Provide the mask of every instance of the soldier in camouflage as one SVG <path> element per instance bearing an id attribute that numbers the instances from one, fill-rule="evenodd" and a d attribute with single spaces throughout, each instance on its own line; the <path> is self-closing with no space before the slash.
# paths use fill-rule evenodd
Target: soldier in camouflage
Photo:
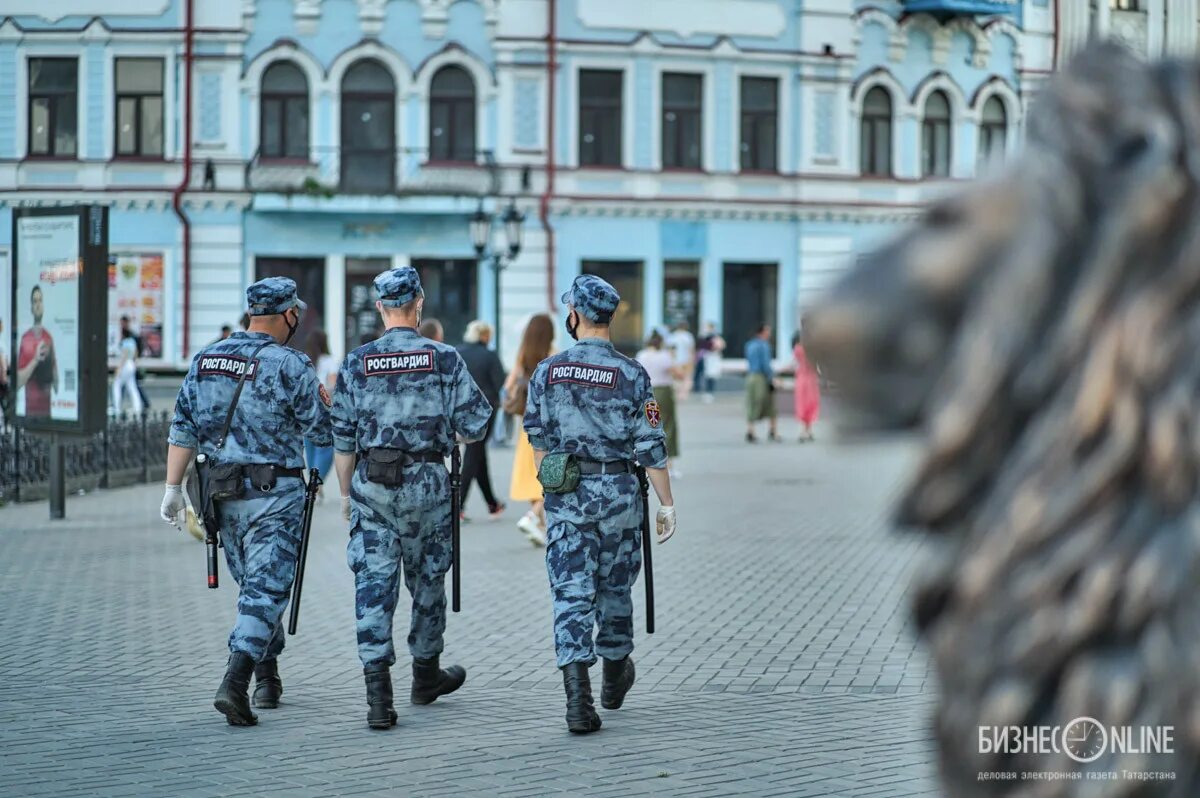
<path id="1" fill-rule="evenodd" d="M 166 494 L 160 512 L 162 518 L 181 527 L 185 508 L 181 485 L 187 465 L 198 451 L 212 462 L 242 465 L 242 497 L 214 503 L 229 573 L 240 587 L 237 619 L 229 638 L 230 654 L 227 671 L 213 703 L 231 725 L 254 725 L 257 721 L 248 698 L 250 673 L 255 674 L 254 706 L 276 708 L 283 689 L 276 662 L 285 642 L 281 619 L 295 572 L 304 497 L 303 440 L 306 436 L 319 445 L 331 445 L 329 394 L 319 381 L 309 358 L 285 345 L 299 326 L 300 313 L 307 306 L 297 298 L 294 281 L 276 276 L 256 282 L 247 289 L 250 328 L 213 344 L 195 357 L 177 398 L 175 414 L 169 433 Z M 223 445 L 220 437 L 240 377 L 250 367 Z"/>
<path id="2" fill-rule="evenodd" d="M 383 730 L 395 725 L 390 668 L 396 661 L 392 630 L 401 574 L 413 601 L 407 644 L 414 660 L 410 702 L 424 705 L 458 689 L 465 682 L 466 671 L 457 665 L 441 670 L 439 663 L 446 621 L 445 575 L 451 565 L 451 515 L 448 474 L 444 463 L 457 437 L 469 443 L 483 438 L 492 409 L 470 376 L 460 355 L 453 347 L 422 337 L 415 328 L 420 324 L 424 295 L 417 272 L 412 267 L 386 271 L 376 278 L 377 306 L 387 329 L 383 335 L 348 354 L 339 371 L 332 414 L 336 467 L 342 494 L 343 512 L 352 532 L 346 559 L 355 575 L 358 648 L 366 684 L 369 727 Z"/>
<path id="3" fill-rule="evenodd" d="M 578 344 L 541 362 L 530 379 L 524 424 L 539 467 L 547 453 L 571 453 L 580 461 L 581 479 L 574 493 L 545 493 L 545 507 L 548 520 L 546 559 L 554 607 L 554 634 L 558 668 L 562 669 L 567 702 L 566 724 L 572 733 L 589 733 L 601 728 L 600 716 L 594 710 L 588 671 L 598 655 L 604 659 L 601 705 L 608 709 L 619 709 L 634 680 L 632 587 L 641 568 L 641 507 L 634 461 L 645 467 L 661 504 L 657 514 L 658 543 L 665 542 L 675 532 L 675 514 L 669 479 L 664 434 L 648 375 L 639 363 L 617 352 L 610 341 L 609 324 L 621 298 L 612 286 L 596 276 L 580 276 L 561 299 L 568 307 L 567 330 Z"/>

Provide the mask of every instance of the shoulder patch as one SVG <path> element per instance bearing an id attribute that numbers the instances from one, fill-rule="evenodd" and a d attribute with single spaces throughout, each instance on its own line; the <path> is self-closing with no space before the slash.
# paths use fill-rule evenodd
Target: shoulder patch
<path id="1" fill-rule="evenodd" d="M 324 384 L 319 384 L 318 389 L 319 398 L 326 407 L 331 407 L 332 403 L 332 399 L 327 388 Z"/>
<path id="2" fill-rule="evenodd" d="M 377 376 L 417 372 L 429 372 L 434 370 L 434 350 L 420 349 L 415 351 L 372 354 L 363 356 L 363 371 L 366 376 Z"/>
<path id="3" fill-rule="evenodd" d="M 653 428 L 657 428 L 661 422 L 661 412 L 659 404 L 656 400 L 652 399 L 646 401 L 644 408 L 645 415 L 649 424 Z"/>
<path id="4" fill-rule="evenodd" d="M 548 384 L 568 383 L 611 390 L 615 390 L 619 373 L 617 368 L 578 363 L 565 362 L 549 365 Z"/>
<path id="5" fill-rule="evenodd" d="M 239 380 L 247 365 L 247 358 L 242 356 L 229 354 L 213 354 L 211 355 L 201 355 L 197 370 L 198 375 L 224 376 Z M 250 370 L 246 380 L 250 382 L 255 380 L 260 360 L 256 358 L 250 366 Z"/>

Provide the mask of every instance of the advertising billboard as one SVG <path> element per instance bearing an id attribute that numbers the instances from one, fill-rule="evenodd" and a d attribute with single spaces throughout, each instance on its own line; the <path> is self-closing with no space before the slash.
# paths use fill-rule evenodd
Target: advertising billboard
<path id="1" fill-rule="evenodd" d="M 13 417 L 19 425 L 36 430 L 89 433 L 103 426 L 107 400 L 107 371 L 104 361 L 104 326 L 107 314 L 107 210 L 99 207 L 77 208 L 15 209 L 13 217 L 13 243 L 12 290 L 13 310 L 12 361 Z"/>
<path id="2" fill-rule="evenodd" d="M 138 252 L 113 252 L 108 259 L 108 282 L 109 300 L 108 309 L 107 352 L 110 360 L 119 359 L 121 317 L 127 317 L 139 343 L 138 359 L 161 359 L 163 355 L 164 305 L 164 257 L 162 253 Z"/>

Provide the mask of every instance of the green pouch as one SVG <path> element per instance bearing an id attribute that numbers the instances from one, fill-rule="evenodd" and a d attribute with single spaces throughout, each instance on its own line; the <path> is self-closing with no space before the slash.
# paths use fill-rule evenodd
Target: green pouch
<path id="1" fill-rule="evenodd" d="M 549 453 L 543 457 L 538 472 L 538 479 L 546 493 L 564 494 L 575 491 L 579 484 L 581 474 L 578 460 L 573 453 Z"/>

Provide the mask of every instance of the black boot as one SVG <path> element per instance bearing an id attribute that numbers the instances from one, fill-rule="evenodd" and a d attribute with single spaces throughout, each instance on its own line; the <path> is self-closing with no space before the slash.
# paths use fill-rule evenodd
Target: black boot
<path id="1" fill-rule="evenodd" d="M 249 682 L 255 667 L 253 659 L 244 652 L 232 652 L 229 658 L 226 673 L 214 699 L 214 707 L 225 715 L 228 723 L 237 726 L 252 726 L 257 724 L 257 716 L 251 711 L 248 694 Z"/>
<path id="2" fill-rule="evenodd" d="M 420 705 L 429 704 L 441 696 L 454 692 L 465 682 L 466 674 L 465 669 L 456 665 L 440 670 L 438 656 L 423 660 L 413 659 L 413 674 L 410 699 L 411 703 Z"/>
<path id="3" fill-rule="evenodd" d="M 562 667 L 564 687 L 567 699 L 566 719 L 569 730 L 573 733 L 584 734 L 593 732 L 601 728 L 601 719 L 594 709 L 587 664 L 582 662 L 574 662 Z"/>
<path id="4" fill-rule="evenodd" d="M 393 707 L 393 692 L 389 665 L 385 663 L 378 663 L 363 667 L 366 687 L 368 707 L 367 721 L 371 729 L 388 729 L 397 724 L 397 714 Z"/>
<path id="5" fill-rule="evenodd" d="M 283 691 L 281 680 L 279 676 L 277 659 L 270 659 L 257 664 L 254 669 L 255 681 L 255 688 L 252 699 L 253 706 L 259 708 L 277 708 Z"/>
<path id="6" fill-rule="evenodd" d="M 622 705 L 626 694 L 635 681 L 634 661 L 628 656 L 620 660 L 603 659 L 603 678 L 601 694 L 601 706 L 607 709 L 619 709 Z"/>

